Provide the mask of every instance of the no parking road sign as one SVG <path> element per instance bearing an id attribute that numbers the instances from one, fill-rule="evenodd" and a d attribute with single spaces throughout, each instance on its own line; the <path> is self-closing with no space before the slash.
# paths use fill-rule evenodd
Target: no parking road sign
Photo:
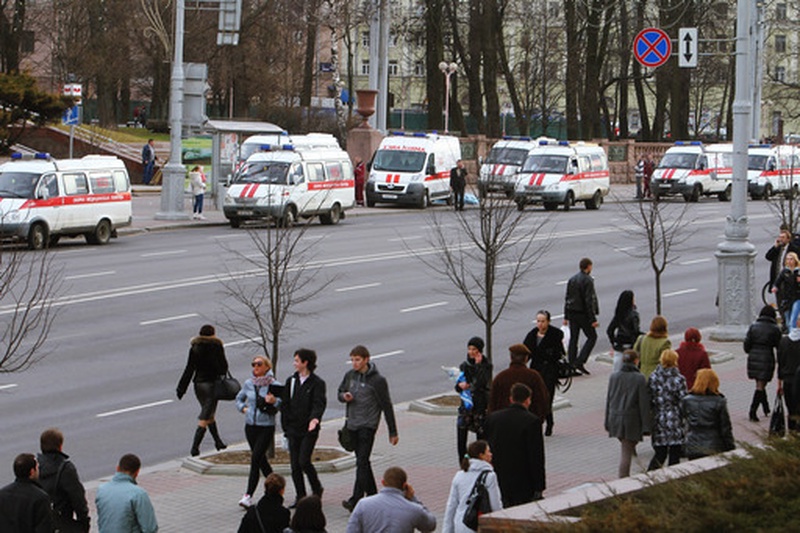
<path id="1" fill-rule="evenodd" d="M 669 59 L 672 49 L 672 44 L 670 39 L 666 32 L 658 28 L 646 28 L 637 34 L 633 42 L 633 51 L 636 58 L 643 66 L 653 68 L 663 65 Z"/>

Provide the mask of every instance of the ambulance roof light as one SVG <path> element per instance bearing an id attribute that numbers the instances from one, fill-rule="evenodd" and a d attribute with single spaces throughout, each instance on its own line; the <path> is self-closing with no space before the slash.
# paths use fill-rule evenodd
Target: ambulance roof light
<path id="1" fill-rule="evenodd" d="M 258 148 L 262 151 L 270 151 L 272 148 L 273 147 L 269 144 L 263 144 Z"/>
<path id="2" fill-rule="evenodd" d="M 39 152 L 32 154 L 24 154 L 20 152 L 14 152 L 10 155 L 12 160 L 21 160 L 32 159 L 49 161 L 51 158 L 50 154 L 45 152 Z"/>
<path id="3" fill-rule="evenodd" d="M 568 140 L 560 140 L 559 142 L 558 140 L 558 145 L 561 146 L 569 146 L 569 144 L 570 144 Z"/>
<path id="4" fill-rule="evenodd" d="M 427 133 L 423 132 L 414 132 L 413 135 L 415 137 L 427 137 L 428 135 Z"/>
<path id="5" fill-rule="evenodd" d="M 690 145 L 695 146 L 702 146 L 702 141 L 692 141 L 691 140 Z"/>
<path id="6" fill-rule="evenodd" d="M 685 144 L 685 142 L 683 141 L 675 141 L 675 146 L 684 146 Z"/>
<path id="7" fill-rule="evenodd" d="M 395 136 L 405 136 L 405 132 L 403 131 L 398 131 L 394 130 L 396 131 L 390 131 L 390 135 Z"/>
<path id="8" fill-rule="evenodd" d="M 282 144 L 282 149 L 286 151 L 294 151 L 295 149 L 294 145 L 292 144 L 284 144 L 283 146 Z"/>
<path id="9" fill-rule="evenodd" d="M 549 143 L 549 141 L 545 140 L 539 140 L 539 143 L 537 143 L 541 146 L 547 146 Z"/>
<path id="10" fill-rule="evenodd" d="M 770 144 L 750 144 L 749 143 L 748 148 L 770 148 L 773 146 Z"/>

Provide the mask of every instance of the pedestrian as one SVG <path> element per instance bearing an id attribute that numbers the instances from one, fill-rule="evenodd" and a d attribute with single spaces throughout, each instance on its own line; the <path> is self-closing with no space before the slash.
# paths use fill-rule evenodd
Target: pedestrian
<path id="1" fill-rule="evenodd" d="M 612 372 L 618 372 L 622 365 L 622 353 L 627 349 L 631 349 L 633 345 L 641 333 L 640 328 L 640 317 L 635 304 L 633 291 L 629 290 L 624 290 L 619 296 L 617 302 L 613 318 L 606 331 L 608 337 L 612 348 L 610 355 L 613 357 Z"/>
<path id="2" fill-rule="evenodd" d="M 685 441 L 684 422 L 681 411 L 681 401 L 687 392 L 686 382 L 684 377 L 678 369 L 679 356 L 675 350 L 664 350 L 660 358 L 660 364 L 650 376 L 648 382 L 653 418 L 651 441 L 655 454 L 648 467 L 648 471 L 660 468 L 668 457 L 670 466 L 679 463 L 683 445 Z"/>
<path id="3" fill-rule="evenodd" d="M 790 328 L 796 327 L 797 317 L 800 312 L 800 260 L 795 252 L 789 252 L 785 254 L 784 265 L 773 282 L 772 292 L 776 295 L 779 310 L 783 321 L 784 331 L 788 332 Z"/>
<path id="4" fill-rule="evenodd" d="M 566 292 L 563 324 L 569 325 L 570 333 L 568 352 L 569 363 L 576 369 L 587 376 L 591 373 L 584 366 L 597 340 L 596 329 L 599 325 L 597 318 L 599 311 L 598 299 L 595 290 L 592 276 L 593 264 L 590 258 L 582 258 L 579 263 L 579 272 L 568 280 Z M 581 331 L 586 335 L 586 341 L 578 354 L 579 335 Z"/>
<path id="5" fill-rule="evenodd" d="M 206 188 L 206 180 L 201 166 L 198 165 L 193 167 L 189 174 L 190 185 L 193 196 L 193 219 L 204 220 L 203 209 L 204 192 Z"/>
<path id="6" fill-rule="evenodd" d="M 361 157 L 356 157 L 355 160 L 354 176 L 355 182 L 355 190 L 356 204 L 362 206 L 364 205 L 364 189 L 366 178 L 366 165 Z"/>
<path id="7" fill-rule="evenodd" d="M 147 109 L 145 105 L 141 105 L 141 110 L 139 115 L 140 123 L 143 128 L 147 128 L 147 124 L 148 114 Z"/>
<path id="8" fill-rule="evenodd" d="M 650 154 L 646 154 L 645 159 L 643 173 L 643 193 L 645 197 L 650 198 L 651 196 L 651 184 L 652 176 L 654 172 L 656 166 Z"/>
<path id="9" fill-rule="evenodd" d="M 469 445 L 467 454 L 462 458 L 461 469 L 453 478 L 444 516 L 442 533 L 468 533 L 474 531 L 466 526 L 463 522 L 470 495 L 477 480 L 484 474 L 483 484 L 489 497 L 489 504 L 491 511 L 502 510 L 502 499 L 496 475 L 492 466 L 492 452 L 488 443 L 484 440 L 476 440 Z"/>
<path id="10" fill-rule="evenodd" d="M 342 506 L 351 512 L 362 497 L 377 494 L 377 488 L 370 460 L 375 437 L 382 412 L 388 428 L 389 442 L 396 446 L 399 440 L 394 411 L 386 379 L 379 373 L 375 364 L 370 362 L 370 354 L 367 348 L 358 344 L 351 351 L 350 356 L 352 369 L 346 372 L 338 389 L 338 400 L 346 404 L 346 428 L 354 445 L 356 460 L 356 476 L 351 497 L 342 501 Z"/>
<path id="11" fill-rule="evenodd" d="M 326 533 L 326 518 L 323 512 L 320 496 L 312 494 L 312 495 L 301 498 L 298 502 L 290 524 L 290 528 L 282 533 Z"/>
<path id="12" fill-rule="evenodd" d="M 23 453 L 16 456 L 13 465 L 15 481 L 0 489 L 0 531 L 12 533 L 50 533 L 56 531 L 51 510 L 50 498 L 38 483 L 39 475 L 39 466 L 34 454 Z"/>
<path id="13" fill-rule="evenodd" d="M 686 420 L 687 426 L 685 453 L 686 457 L 691 460 L 713 454 L 733 450 L 735 446 L 730 418 L 725 397 L 719 391 L 719 378 L 713 369 L 700 369 L 697 374 L 694 386 L 682 401 L 682 411 Z"/>
<path id="14" fill-rule="evenodd" d="M 757 410 L 760 404 L 766 417 L 770 412 L 767 396 L 766 386 L 773 377 L 775 366 L 775 352 L 781 340 L 781 332 L 776 322 L 776 311 L 771 305 L 765 305 L 761 310 L 757 319 L 749 328 L 745 337 L 743 347 L 747 354 L 747 377 L 755 381 L 756 388 L 754 392 L 749 411 L 749 419 L 758 423 Z"/>
<path id="15" fill-rule="evenodd" d="M 142 156 L 143 176 L 142 181 L 144 185 L 149 185 L 153 177 L 155 164 L 157 160 L 154 145 L 154 139 L 150 138 L 144 146 L 142 150 Z"/>
<path id="16" fill-rule="evenodd" d="M 133 110 L 133 119 L 134 127 L 139 127 L 140 121 L 140 108 L 139 106 L 135 106 Z"/>
<path id="17" fill-rule="evenodd" d="M 552 407 L 556 386 L 559 380 L 559 363 L 565 355 L 563 340 L 563 330 L 551 325 L 551 316 L 548 310 L 539 310 L 536 316 L 536 326 L 526 336 L 523 343 L 531 352 L 530 361 L 530 368 L 538 372 L 544 381 L 549 397 L 549 407 L 546 417 L 545 436 L 552 436 L 554 422 L 553 418 Z"/>
<path id="18" fill-rule="evenodd" d="M 704 368 L 711 368 L 709 356 L 705 348 L 701 343 L 702 337 L 700 332 L 697 328 L 691 327 L 685 331 L 684 338 L 677 351 L 679 356 L 678 361 L 678 367 L 680 372 L 686 380 L 687 390 L 692 389 L 697 371 Z"/>
<path id="19" fill-rule="evenodd" d="M 775 244 L 766 252 L 765 257 L 770 263 L 770 288 L 773 288 L 776 280 L 784 265 L 786 256 L 790 251 L 800 255 L 800 249 L 797 248 L 793 241 L 791 230 L 782 227 L 775 241 Z"/>
<path id="20" fill-rule="evenodd" d="M 651 321 L 650 327 L 648 332 L 639 336 L 634 344 L 633 348 L 639 355 L 639 363 L 641 372 L 644 376 L 646 380 L 659 364 L 662 351 L 672 348 L 671 343 L 668 337 L 668 324 L 666 318 L 660 315 L 656 315 Z"/>
<path id="21" fill-rule="evenodd" d="M 251 457 L 247 488 L 238 504 L 244 508 L 248 508 L 253 505 L 252 497 L 259 481 L 259 472 L 266 477 L 273 471 L 266 454 L 273 442 L 275 431 L 276 415 L 281 402 L 272 391 L 273 385 L 278 385 L 273 374 L 271 362 L 266 356 L 258 355 L 252 358 L 252 376 L 245 381 L 236 397 L 236 408 L 245 415 L 245 434 L 251 453 Z"/>
<path id="22" fill-rule="evenodd" d="M 454 198 L 453 201 L 456 211 L 463 211 L 464 205 L 464 198 L 466 186 L 466 179 L 467 173 L 463 161 L 459 159 L 456 164 L 456 166 L 451 169 L 450 176 L 450 186 L 452 190 Z"/>
<path id="23" fill-rule="evenodd" d="M 238 533 L 283 533 L 290 523 L 290 510 L 283 506 L 286 481 L 280 474 L 272 473 L 266 477 L 264 484 L 265 493 L 259 500 L 257 504 L 248 508 L 240 523 Z"/>
<path id="24" fill-rule="evenodd" d="M 611 438 L 617 438 L 621 445 L 621 456 L 617 475 L 621 478 L 628 477 L 630 473 L 631 462 L 637 443 L 641 441 L 644 434 L 649 433 L 651 425 L 650 400 L 646 379 L 638 369 L 639 357 L 635 350 L 626 350 L 623 354 L 623 364 L 621 370 L 610 375 L 608 387 L 605 414 L 605 428 Z"/>
<path id="25" fill-rule="evenodd" d="M 643 184 L 645 165 L 645 157 L 644 155 L 639 158 L 634 168 L 636 188 L 636 199 L 643 199 Z"/>
<path id="26" fill-rule="evenodd" d="M 358 501 L 347 524 L 347 533 L 413 533 L 416 529 L 424 533 L 431 532 L 436 529 L 436 518 L 416 497 L 413 487 L 407 482 L 407 473 L 400 467 L 390 467 L 385 471 L 381 482 L 383 487 L 379 493 L 369 496 Z"/>
<path id="27" fill-rule="evenodd" d="M 39 470 L 39 483 L 48 494 L 52 503 L 53 515 L 57 529 L 64 533 L 87 533 L 90 528 L 90 517 L 84 487 L 80 480 L 76 467 L 63 451 L 64 434 L 57 428 L 51 428 L 44 431 L 40 436 L 40 448 L 41 452 L 38 456 Z"/>
<path id="28" fill-rule="evenodd" d="M 489 392 L 492 381 L 493 366 L 489 359 L 483 355 L 484 341 L 478 336 L 471 338 L 467 344 L 467 353 L 466 360 L 459 366 L 460 376 L 455 388 L 461 397 L 461 401 L 458 409 L 457 426 L 457 449 L 460 460 L 467 452 L 467 444 L 468 432 L 474 432 L 477 439 L 483 439 L 483 423 L 489 406 Z"/>
<path id="29" fill-rule="evenodd" d="M 491 385 L 488 412 L 491 413 L 506 408 L 511 404 L 510 396 L 513 385 L 517 383 L 523 383 L 531 389 L 532 395 L 529 410 L 541 420 L 545 420 L 550 412 L 551 401 L 546 384 L 539 372 L 526 366 L 531 353 L 529 349 L 523 344 L 516 344 L 509 347 L 510 363 L 508 368 L 500 372 L 493 380 Z"/>
<path id="30" fill-rule="evenodd" d="M 504 508 L 510 507 L 542 499 L 542 494 L 546 487 L 544 443 L 542 433 L 542 420 L 529 411 L 531 399 L 531 389 L 522 383 L 515 383 L 511 389 L 509 407 L 489 414 L 486 421 L 486 437 L 492 452 L 493 463 L 498 480 Z"/>
<path id="31" fill-rule="evenodd" d="M 800 429 L 800 409 L 798 409 L 798 400 L 800 400 L 800 390 L 798 390 L 798 372 L 800 368 L 800 328 L 792 327 L 787 335 L 783 336 L 779 344 L 777 353 L 778 363 L 778 395 L 782 397 L 786 404 L 787 408 L 788 422 L 787 426 L 789 430 L 795 432 Z"/>
<path id="32" fill-rule="evenodd" d="M 125 454 L 120 459 L 116 469 L 116 473 L 110 481 L 100 486 L 97 490 L 95 501 L 98 514 L 98 525 L 99 533 L 154 533 L 158 531 L 158 526 L 153 506 L 147 492 L 137 485 L 136 481 L 141 467 L 141 460 L 135 454 Z"/>
<path id="33" fill-rule="evenodd" d="M 223 343 L 215 334 L 215 329 L 212 325 L 206 324 L 201 327 L 198 335 L 191 340 L 189 354 L 186 366 L 177 386 L 176 394 L 179 400 L 184 396 L 189 384 L 193 380 L 195 394 L 201 408 L 198 418 L 198 423 L 190 452 L 191 456 L 197 456 L 200 452 L 200 446 L 207 430 L 211 433 L 218 451 L 228 447 L 220 437 L 215 417 L 218 401 L 215 395 L 215 382 L 228 373 L 228 364 L 225 354 Z"/>
<path id="34" fill-rule="evenodd" d="M 281 407 L 281 420 L 284 436 L 288 439 L 292 480 L 295 490 L 295 502 L 292 507 L 296 506 L 298 500 L 306 496 L 304 473 L 308 478 L 312 493 L 322 498 L 323 490 L 316 469 L 312 461 L 312 454 L 320 432 L 322 418 L 326 408 L 326 382 L 315 373 L 317 362 L 317 353 L 313 350 L 301 348 L 295 352 L 293 360 L 295 371 L 284 385 Z"/>

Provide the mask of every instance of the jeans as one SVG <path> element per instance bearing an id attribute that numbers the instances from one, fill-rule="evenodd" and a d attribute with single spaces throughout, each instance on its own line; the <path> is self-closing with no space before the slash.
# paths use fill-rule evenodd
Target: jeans
<path id="1" fill-rule="evenodd" d="M 791 308 L 790 316 L 789 317 L 789 321 L 786 325 L 787 327 L 787 331 L 791 331 L 793 329 L 797 328 L 797 320 L 800 315 L 800 300 L 795 300 Z"/>
<path id="2" fill-rule="evenodd" d="M 311 487 L 312 493 L 319 495 L 322 491 L 322 487 L 316 470 L 312 461 L 312 454 L 319 435 L 319 430 L 308 432 L 301 436 L 287 435 L 289 446 L 291 473 L 297 500 L 307 495 L 304 480 L 304 472 L 308 477 Z"/>
<path id="3" fill-rule="evenodd" d="M 245 427 L 245 433 L 251 452 L 251 461 L 246 494 L 253 496 L 258 484 L 259 478 L 259 471 L 266 477 L 273 471 L 266 456 L 267 451 L 273 439 L 275 431 L 275 426 L 260 426 L 247 424 Z"/>
<path id="4" fill-rule="evenodd" d="M 569 362 L 575 366 L 583 366 L 587 361 L 589 356 L 597 341 L 597 333 L 587 315 L 583 313 L 572 313 L 569 318 L 570 338 L 568 353 Z M 578 347 L 579 335 L 581 330 L 587 338 L 579 353 L 577 347 Z"/>
<path id="5" fill-rule="evenodd" d="M 203 208 L 204 193 L 202 193 L 194 196 L 193 207 L 193 213 L 202 214 Z"/>
<path id="6" fill-rule="evenodd" d="M 464 201 L 465 189 L 461 188 L 453 188 L 455 210 L 463 210 L 464 206 Z"/>
<path id="7" fill-rule="evenodd" d="M 351 439 L 354 443 L 354 449 L 356 457 L 356 477 L 350 502 L 354 505 L 364 496 L 369 496 L 377 493 L 377 487 L 371 465 L 370 458 L 377 428 L 362 428 L 355 430 L 350 430 Z"/>
<path id="8" fill-rule="evenodd" d="M 653 446 L 655 453 L 648 467 L 648 471 L 660 468 L 663 466 L 665 460 L 669 455 L 669 465 L 671 466 L 679 463 L 681 455 L 682 447 L 681 445 L 658 446 Z"/>
<path id="9" fill-rule="evenodd" d="M 154 171 L 155 162 L 156 161 L 152 160 L 144 164 L 142 181 L 145 185 L 149 184 L 153 177 Z"/>

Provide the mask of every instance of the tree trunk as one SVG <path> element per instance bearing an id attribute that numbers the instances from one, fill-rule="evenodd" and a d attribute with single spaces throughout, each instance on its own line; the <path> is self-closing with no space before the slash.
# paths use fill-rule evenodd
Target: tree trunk
<path id="1" fill-rule="evenodd" d="M 428 129 L 439 130 L 443 129 L 443 106 L 444 84 L 443 75 L 438 66 L 443 57 L 442 21 L 443 9 L 442 0 L 425 0 L 426 62 L 426 92 L 428 104 L 427 115 Z"/>
<path id="2" fill-rule="evenodd" d="M 484 25 L 485 29 L 483 47 L 483 66 L 484 70 L 483 81 L 484 93 L 486 101 L 486 116 L 487 122 L 486 133 L 488 137 L 495 138 L 502 136 L 502 130 L 500 116 L 500 108 L 497 87 L 497 80 L 498 70 L 497 65 L 498 55 L 497 51 L 498 41 L 496 32 L 498 12 L 497 0 L 484 0 Z"/>
<path id="3" fill-rule="evenodd" d="M 644 88 L 644 76 L 641 64 L 636 59 L 633 64 L 634 87 L 635 91 L 640 120 L 640 131 L 638 136 L 640 140 L 654 140 L 654 136 L 650 126 L 650 120 Z M 644 29 L 644 13 L 646 0 L 641 0 L 637 6 L 635 34 Z"/>
<path id="4" fill-rule="evenodd" d="M 567 54 L 565 88 L 566 120 L 567 136 L 570 140 L 580 138 L 580 127 L 578 115 L 578 99 L 580 84 L 580 66 L 582 61 L 579 37 L 578 19 L 576 8 L 576 0 L 564 0 L 564 12 L 566 28 Z"/>
<path id="5" fill-rule="evenodd" d="M 306 42 L 304 58 L 303 75 L 302 87 L 300 97 L 300 107 L 310 107 L 312 97 L 316 58 L 317 24 L 316 12 L 319 6 L 317 1 L 309 1 L 307 4 L 306 21 Z"/>

